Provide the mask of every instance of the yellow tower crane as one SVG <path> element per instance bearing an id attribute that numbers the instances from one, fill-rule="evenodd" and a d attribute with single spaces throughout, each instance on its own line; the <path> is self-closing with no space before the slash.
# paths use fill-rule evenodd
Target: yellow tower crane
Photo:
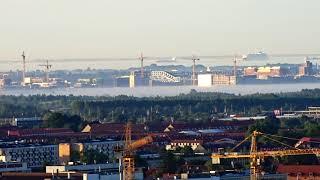
<path id="1" fill-rule="evenodd" d="M 122 156 L 119 158 L 120 178 L 122 180 L 132 180 L 134 179 L 135 169 L 134 155 L 134 151 L 154 141 L 151 135 L 142 138 L 132 142 L 131 133 L 132 135 L 132 126 L 131 122 L 128 122 L 125 127 L 125 137 L 124 146 L 125 147 L 116 149 L 115 151 L 122 152 Z"/>
<path id="2" fill-rule="evenodd" d="M 319 155 L 320 153 L 320 149 L 318 148 L 302 149 L 288 145 L 277 140 L 272 138 L 273 137 L 281 137 L 281 136 L 272 135 L 263 133 L 261 132 L 255 131 L 247 137 L 241 142 L 233 148 L 230 152 L 226 153 L 213 153 L 211 156 L 212 160 L 212 164 L 220 164 L 220 159 L 228 159 L 249 158 L 250 160 L 250 178 L 251 180 L 255 180 L 260 179 L 261 173 L 261 166 L 260 162 L 263 158 L 268 157 L 280 157 L 294 155 L 301 155 L 314 154 Z M 258 151 L 257 138 L 259 136 L 261 136 L 272 141 L 276 142 L 288 147 L 293 148 L 291 149 L 280 150 L 272 151 Z M 250 152 L 245 154 L 243 153 L 233 152 L 236 148 L 240 146 L 241 144 L 250 139 L 251 137 L 251 145 Z M 294 139 L 292 138 L 287 138 L 290 139 Z"/>

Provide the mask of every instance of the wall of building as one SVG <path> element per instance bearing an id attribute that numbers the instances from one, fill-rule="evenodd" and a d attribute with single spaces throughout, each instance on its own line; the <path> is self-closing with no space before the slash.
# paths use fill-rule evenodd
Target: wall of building
<path id="1" fill-rule="evenodd" d="M 213 77 L 213 85 L 233 85 L 237 84 L 237 78 L 234 76 L 225 75 L 221 74 L 214 74 Z"/>
<path id="2" fill-rule="evenodd" d="M 27 172 L 31 171 L 31 169 L 27 167 L 27 163 L 13 162 L 1 162 L 0 165 L 0 172 Z"/>
<path id="3" fill-rule="evenodd" d="M 58 164 L 59 162 L 58 145 L 29 145 L 27 146 L 20 146 L 4 148 L 0 148 L 0 156 L 3 156 L 3 160 L 7 162 L 14 161 L 20 162 L 27 163 L 28 167 L 41 167 L 46 163 Z"/>
<path id="4" fill-rule="evenodd" d="M 69 143 L 61 143 L 58 145 L 59 151 L 59 164 L 66 164 L 70 161 L 71 151 L 71 147 Z"/>
<path id="5" fill-rule="evenodd" d="M 121 141 L 101 141 L 99 142 L 93 142 L 83 143 L 83 146 L 84 150 L 93 149 L 91 150 L 96 150 L 100 152 L 104 153 L 110 157 L 108 158 L 111 158 L 115 157 L 114 149 L 116 145 L 121 145 L 124 143 Z"/>
<path id="6" fill-rule="evenodd" d="M 314 75 L 313 69 L 313 65 L 310 61 L 306 61 L 305 63 L 300 65 L 299 68 L 299 74 L 297 75 L 302 76 L 307 76 Z"/>
<path id="7" fill-rule="evenodd" d="M 211 87 L 213 83 L 212 80 L 212 74 L 198 74 L 198 86 L 201 87 Z"/>
<path id="8" fill-rule="evenodd" d="M 115 86 L 118 87 L 129 87 L 130 85 L 130 77 L 128 76 L 122 76 L 124 77 L 119 77 L 115 79 Z"/>
<path id="9" fill-rule="evenodd" d="M 257 68 L 255 67 L 246 67 L 248 68 L 244 68 L 244 76 L 256 76 L 257 74 Z"/>

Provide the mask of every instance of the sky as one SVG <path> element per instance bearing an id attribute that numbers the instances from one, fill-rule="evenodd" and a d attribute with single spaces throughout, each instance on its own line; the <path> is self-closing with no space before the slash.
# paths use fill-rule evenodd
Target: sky
<path id="1" fill-rule="evenodd" d="M 0 5 L 0 61 L 21 58 L 21 51 L 26 51 L 27 57 L 32 59 L 49 58 L 59 59 L 70 58 L 136 57 L 142 51 L 149 56 L 177 56 L 193 54 L 206 55 L 226 55 L 238 53 L 243 54 L 261 50 L 271 53 L 320 53 L 320 14 L 319 10 L 320 0 L 180 0 L 22 0 L 1 0 Z"/>

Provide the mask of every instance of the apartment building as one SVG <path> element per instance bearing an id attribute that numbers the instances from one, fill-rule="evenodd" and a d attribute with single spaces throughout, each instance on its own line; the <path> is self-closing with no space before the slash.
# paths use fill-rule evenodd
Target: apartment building
<path id="1" fill-rule="evenodd" d="M 212 84 L 215 85 L 233 85 L 237 84 L 237 78 L 238 77 L 234 76 L 219 74 L 213 74 L 212 77 Z"/>
<path id="2" fill-rule="evenodd" d="M 184 139 L 182 140 L 173 140 L 170 144 L 166 145 L 166 150 L 174 150 L 179 147 L 182 148 L 186 147 L 190 147 L 194 150 L 198 148 L 200 146 L 202 146 L 203 142 L 202 140 L 192 140 Z"/>
<path id="3" fill-rule="evenodd" d="M 27 163 L 13 162 L 0 162 L 0 173 L 7 172 L 30 172 L 31 170 L 31 169 L 27 167 Z"/>
<path id="4" fill-rule="evenodd" d="M 114 140 L 107 141 L 109 140 L 101 141 L 97 140 L 95 141 L 87 142 L 83 143 L 83 148 L 86 150 L 90 149 L 99 151 L 104 153 L 110 157 L 114 157 L 114 150 L 115 146 L 122 145 L 123 145 L 123 141 L 112 141 Z"/>
<path id="5" fill-rule="evenodd" d="M 91 140 L 93 141 L 74 143 L 63 143 L 59 144 L 59 164 L 67 164 L 70 160 L 72 150 L 73 151 L 82 153 L 87 150 L 94 150 L 103 153 L 109 157 L 109 159 L 113 159 L 115 156 L 114 148 L 119 145 L 123 145 L 123 141 L 105 140 Z"/>
<path id="6" fill-rule="evenodd" d="M 0 148 L 0 161 L 5 162 L 10 162 L 14 161 L 18 162 L 27 163 L 27 166 L 31 168 L 38 168 L 43 166 L 46 164 L 58 164 L 59 160 L 58 145 L 51 145 L 29 144 L 13 144 L 15 145 L 10 144 Z"/>

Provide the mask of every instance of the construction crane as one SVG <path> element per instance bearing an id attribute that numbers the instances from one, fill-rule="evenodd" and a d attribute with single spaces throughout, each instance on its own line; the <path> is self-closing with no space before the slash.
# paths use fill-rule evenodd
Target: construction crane
<path id="1" fill-rule="evenodd" d="M 263 132 L 254 131 L 252 134 L 247 137 L 241 142 L 234 147 L 231 151 L 232 152 L 222 153 L 213 153 L 211 156 L 212 160 L 212 164 L 220 164 L 220 159 L 230 159 L 249 158 L 250 160 L 250 178 L 251 180 L 255 180 L 260 179 L 261 173 L 261 166 L 260 162 L 266 157 L 279 157 L 295 155 L 301 155 L 314 154 L 319 155 L 320 153 L 320 149 L 318 148 L 304 149 L 299 149 L 299 148 L 288 145 L 277 140 L 272 138 L 272 137 L 276 137 L 278 138 L 282 136 L 279 136 L 273 135 L 262 133 Z M 292 148 L 292 149 L 279 150 L 273 151 L 258 151 L 257 138 L 259 136 L 260 136 L 278 143 L 284 145 L 284 146 Z M 234 150 L 246 141 L 251 139 L 251 145 L 250 152 L 245 154 L 241 153 L 233 152 Z M 282 137 L 282 138 L 293 139 L 293 138 Z"/>
<path id="2" fill-rule="evenodd" d="M 192 67 L 192 85 L 195 86 L 196 86 L 196 68 L 195 70 L 196 66 L 196 61 L 199 61 L 200 59 L 194 55 L 192 55 L 193 66 Z"/>
<path id="3" fill-rule="evenodd" d="M 23 64 L 23 66 L 22 79 L 22 83 L 20 84 L 24 85 L 25 79 L 26 67 L 25 54 L 23 50 L 22 56 L 21 54 L 22 58 L 23 62 L 22 60 Z"/>
<path id="4" fill-rule="evenodd" d="M 237 58 L 235 54 L 233 61 L 233 76 L 237 77 Z"/>
<path id="5" fill-rule="evenodd" d="M 235 54 L 233 58 L 233 76 L 237 78 L 237 64 L 239 60 L 242 60 L 241 56 Z"/>
<path id="6" fill-rule="evenodd" d="M 50 65 L 49 62 L 47 59 L 46 64 L 42 64 L 38 66 L 46 67 L 45 68 L 45 74 L 46 74 L 45 78 L 45 82 L 48 83 L 49 83 L 49 71 L 52 67 L 51 63 Z"/>
<path id="7" fill-rule="evenodd" d="M 139 60 L 140 58 L 141 66 L 141 78 L 144 78 L 144 65 L 143 64 L 145 57 L 144 58 L 142 51 L 140 54 Z"/>
<path id="8" fill-rule="evenodd" d="M 123 154 L 122 155 L 119 159 L 119 166 L 120 180 L 133 180 L 134 178 L 135 171 L 134 152 L 138 149 L 154 141 L 151 135 L 142 138 L 132 142 L 132 136 L 131 138 L 132 132 L 132 126 L 131 122 L 128 122 L 125 127 L 125 137 L 124 146 L 123 148 L 119 147 L 118 146 L 115 150 L 116 152 L 120 152 Z"/>

